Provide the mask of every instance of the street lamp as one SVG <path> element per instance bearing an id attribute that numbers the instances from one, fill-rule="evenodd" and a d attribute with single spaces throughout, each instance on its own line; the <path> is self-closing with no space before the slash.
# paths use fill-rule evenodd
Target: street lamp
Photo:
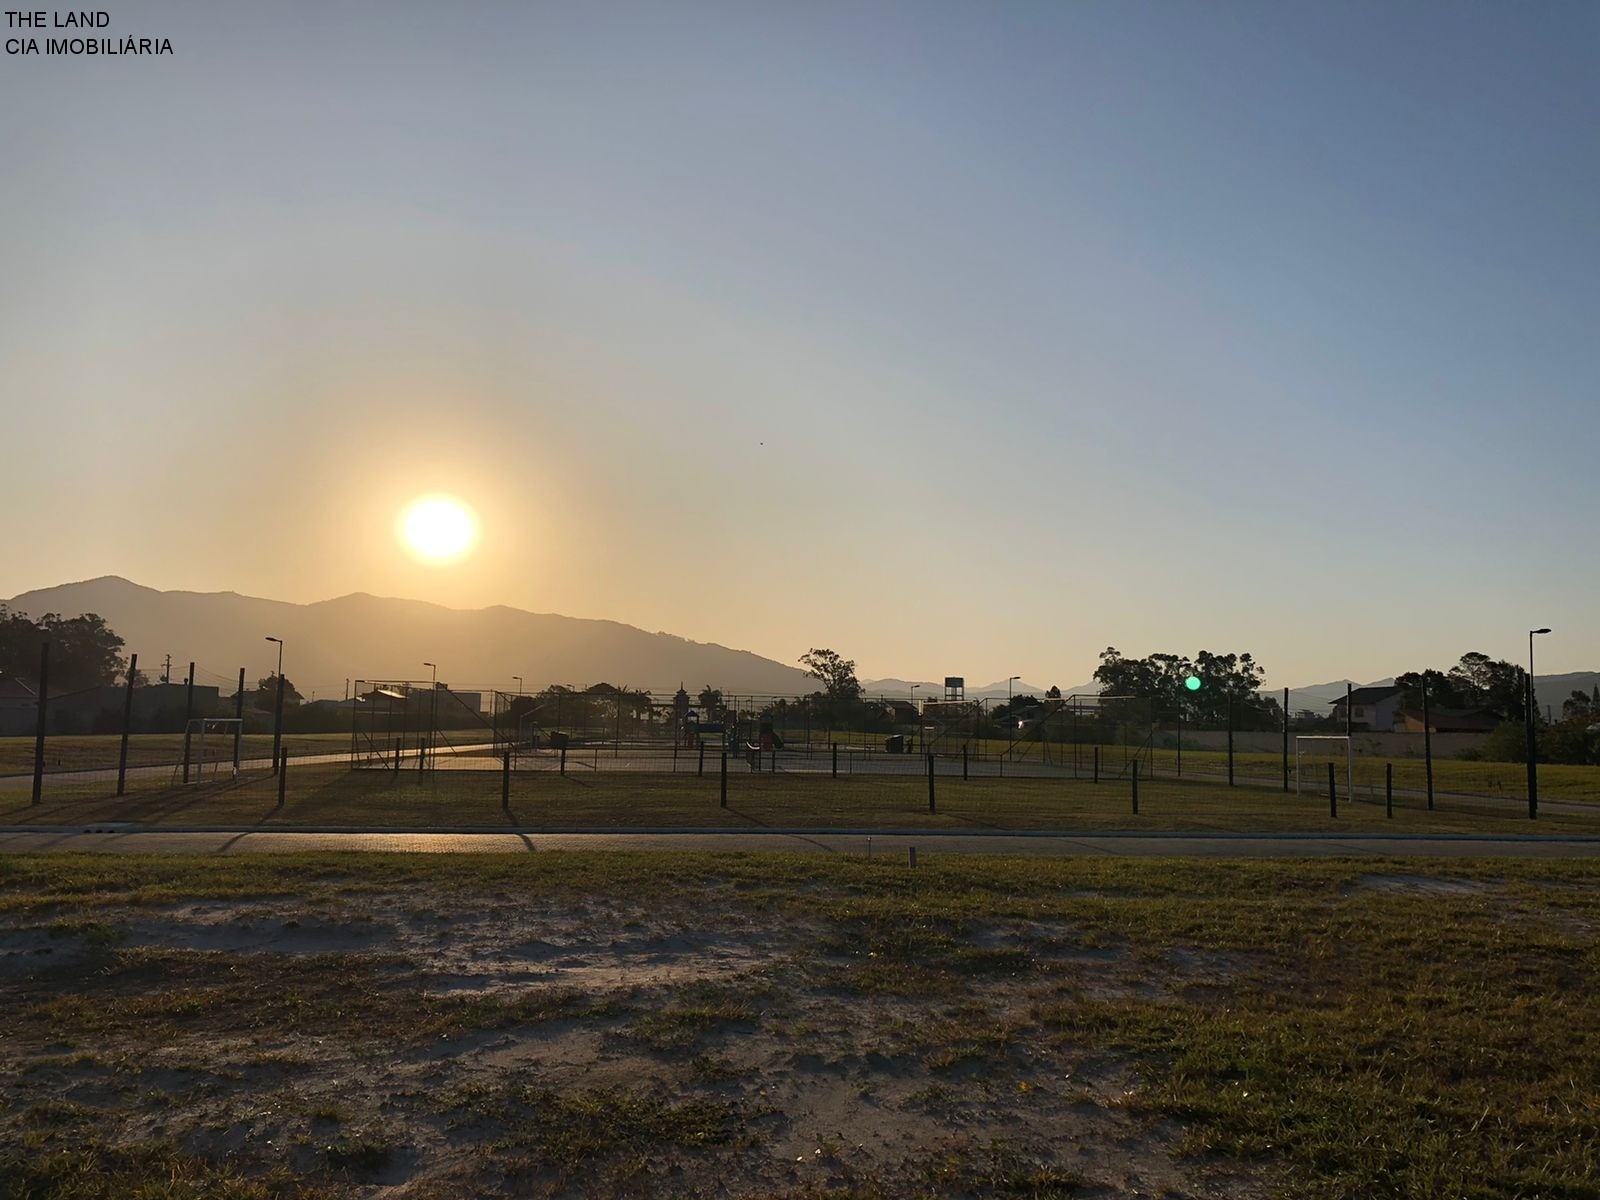
<path id="1" fill-rule="evenodd" d="M 284 644 L 283 639 L 269 635 L 264 638 L 269 642 L 277 643 L 278 649 L 273 749 L 272 756 L 272 773 L 277 774 L 280 769 L 284 696 L 283 657 Z"/>
<path id="2" fill-rule="evenodd" d="M 1551 628 L 1545 627 L 1529 631 L 1529 661 L 1526 694 L 1526 743 L 1528 806 L 1530 819 L 1537 818 L 1537 768 L 1536 695 L 1534 685 L 1534 639 L 1536 635 L 1550 634 Z"/>
<path id="3" fill-rule="evenodd" d="M 422 751 L 424 762 L 432 748 L 435 736 L 437 707 L 437 665 L 428 661 L 421 664 L 431 668 L 429 732 L 427 742 Z"/>
<path id="4" fill-rule="evenodd" d="M 518 683 L 518 690 L 517 694 L 521 696 L 524 690 L 524 680 L 522 676 L 518 675 L 513 675 L 513 679 Z"/>
<path id="5" fill-rule="evenodd" d="M 1009 758 L 1014 738 L 1014 733 L 1016 726 L 1016 721 L 1014 713 L 1011 708 L 1012 698 L 1012 684 L 1021 679 L 1020 675 L 1008 677 L 1007 683 L 1008 687 L 1007 716 L 1008 744 L 1008 756 Z"/>

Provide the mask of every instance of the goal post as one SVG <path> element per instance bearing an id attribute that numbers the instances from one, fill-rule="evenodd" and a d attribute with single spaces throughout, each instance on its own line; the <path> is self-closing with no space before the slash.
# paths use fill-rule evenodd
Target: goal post
<path id="1" fill-rule="evenodd" d="M 239 774 L 238 741 L 242 731 L 243 721 L 237 718 L 193 718 L 187 722 L 184 734 L 182 763 L 175 769 L 175 774 L 181 773 L 181 783 L 188 784 L 214 781 L 221 777 L 234 778 Z"/>
<path id="2" fill-rule="evenodd" d="M 1315 753 L 1317 743 L 1343 743 L 1346 772 L 1346 800 L 1355 800 L 1353 781 L 1353 747 L 1350 735 L 1296 735 L 1295 740 L 1296 781 L 1295 794 L 1297 799 L 1301 797 L 1304 759 L 1308 754 L 1314 755 L 1317 762 L 1327 761 L 1327 757 Z"/>

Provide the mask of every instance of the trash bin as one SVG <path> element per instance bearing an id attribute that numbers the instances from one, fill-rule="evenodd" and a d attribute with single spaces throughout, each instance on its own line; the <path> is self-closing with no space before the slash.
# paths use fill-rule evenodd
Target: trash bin
<path id="1" fill-rule="evenodd" d="M 903 735 L 895 734 L 886 738 L 885 745 L 885 752 L 892 754 L 899 754 L 905 752 L 905 739 Z"/>

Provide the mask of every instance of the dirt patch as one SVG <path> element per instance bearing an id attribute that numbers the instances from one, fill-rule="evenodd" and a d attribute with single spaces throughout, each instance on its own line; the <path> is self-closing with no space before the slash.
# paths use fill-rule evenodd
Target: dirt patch
<path id="1" fill-rule="evenodd" d="M 773 913 L 637 907 L 623 902 L 531 903 L 510 896 L 472 903 L 366 893 L 304 901 L 269 898 L 105 911 L 84 927 L 0 926 L 0 975 L 10 1004 L 70 1004 L 26 1039 L 8 1044 L 0 1077 L 0 1143 L 54 1121 L 61 1137 L 124 1146 L 160 1143 L 251 1176 L 285 1165 L 297 1176 L 367 1195 L 811 1195 L 831 1189 L 876 1194 L 1162 1195 L 1176 1199 L 1265 1194 L 1252 1178 L 1187 1161 L 1179 1151 L 1184 1128 L 1145 1117 L 1131 1101 L 1144 1085 L 1134 1063 L 1049 1033 L 1030 1016 L 1039 1002 L 1070 992 L 1100 997 L 1172 995 L 1172 979 L 1223 982 L 1251 965 L 1241 957 L 1183 950 L 1159 967 L 1064 922 L 991 922 L 929 941 L 923 969 L 945 971 L 956 985 L 932 995 L 897 994 L 890 963 L 881 993 L 839 990 L 837 973 L 863 961 L 819 951 L 832 930 Z M 338 1018 L 288 1034 L 272 1012 L 325 986 L 330 954 L 361 983 L 368 993 L 462 1014 L 428 1037 L 391 1048 Z M 143 1045 L 135 1022 L 110 1035 L 73 1036 L 72 1015 L 126 999 L 159 1006 L 176 1035 Z M 221 1020 L 203 994 L 244 974 L 261 979 L 264 959 L 273 985 L 229 1002 L 263 1005 L 260 1021 Z M 179 962 L 196 1001 L 166 995 L 166 973 L 133 969 L 151 949 Z M 91 985 L 70 972 L 40 973 L 37 960 L 79 964 L 96 954 L 107 967 Z M 579 1004 L 542 1008 L 542 997 L 575 996 Z"/>
<path id="2" fill-rule="evenodd" d="M 1376 891 L 1390 893 L 1453 896 L 1463 896 L 1483 893 L 1493 890 L 1493 884 L 1480 880 L 1391 873 L 1363 875 L 1347 888 L 1345 892 Z"/>

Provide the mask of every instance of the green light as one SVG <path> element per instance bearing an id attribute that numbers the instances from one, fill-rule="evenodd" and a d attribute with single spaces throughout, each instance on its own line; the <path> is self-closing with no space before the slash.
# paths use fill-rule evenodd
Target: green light
<path id="1" fill-rule="evenodd" d="M 1202 685 L 1199 677 L 1190 675 L 1185 681 L 1185 687 L 1191 691 L 1198 691 Z"/>

